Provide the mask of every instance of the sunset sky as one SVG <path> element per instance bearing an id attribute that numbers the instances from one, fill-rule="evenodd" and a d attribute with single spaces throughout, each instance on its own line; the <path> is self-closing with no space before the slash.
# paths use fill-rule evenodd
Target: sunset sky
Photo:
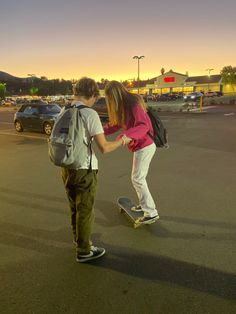
<path id="1" fill-rule="evenodd" d="M 0 0 L 0 23 L 1 31 L 0 54 L 0 71 L 4 71 L 16 76 L 25 77 L 30 74 L 52 78 L 77 79 L 84 75 L 92 77 L 98 81 L 102 78 L 122 80 L 137 78 L 137 60 L 131 59 L 135 55 L 145 55 L 140 64 L 140 80 L 158 76 L 162 67 L 166 70 L 172 69 L 177 72 L 184 73 L 188 71 L 190 75 L 204 75 L 207 68 L 213 68 L 212 74 L 218 74 L 224 65 L 236 65 L 236 0 L 113 0 Z"/>

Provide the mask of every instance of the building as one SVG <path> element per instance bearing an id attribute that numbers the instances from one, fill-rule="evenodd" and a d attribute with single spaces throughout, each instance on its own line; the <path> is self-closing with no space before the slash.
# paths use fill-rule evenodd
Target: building
<path id="1" fill-rule="evenodd" d="M 223 92 L 223 88 L 222 79 L 221 75 L 209 75 L 211 76 L 206 75 L 204 76 L 202 76 L 188 77 L 185 82 L 188 86 L 192 86 L 193 87 L 193 91 L 199 91 L 197 92 L 203 91 L 204 93 L 210 91 L 218 91 Z"/>
<path id="2" fill-rule="evenodd" d="M 150 84 L 146 86 L 148 88 L 149 92 L 149 93 L 162 94 L 169 93 L 186 92 L 190 92 L 192 88 L 189 88 L 184 85 L 187 78 L 187 75 L 181 74 L 170 70 L 170 71 L 159 76 L 155 78 L 154 84 Z"/>
<path id="3" fill-rule="evenodd" d="M 153 84 L 146 84 L 146 90 L 149 94 L 180 93 L 187 93 L 195 91 L 201 91 L 205 92 L 210 91 L 223 91 L 222 79 L 221 75 L 201 76 L 188 77 L 188 75 L 175 72 L 171 70 L 155 78 Z"/>

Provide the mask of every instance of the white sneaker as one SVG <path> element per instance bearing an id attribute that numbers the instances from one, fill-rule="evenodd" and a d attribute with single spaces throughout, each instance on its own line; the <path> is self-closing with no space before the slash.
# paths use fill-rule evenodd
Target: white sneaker
<path id="1" fill-rule="evenodd" d="M 158 214 L 156 216 L 152 217 L 147 216 L 143 216 L 136 220 L 136 223 L 141 224 L 149 224 L 153 223 L 160 218 Z"/>
<path id="2" fill-rule="evenodd" d="M 141 205 L 137 205 L 132 207 L 131 206 L 131 210 L 135 212 L 139 212 L 143 211 Z"/>

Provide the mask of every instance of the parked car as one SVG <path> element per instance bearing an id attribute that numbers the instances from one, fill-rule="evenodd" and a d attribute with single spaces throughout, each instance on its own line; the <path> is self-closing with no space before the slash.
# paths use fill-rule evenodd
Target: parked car
<path id="1" fill-rule="evenodd" d="M 106 104 L 105 99 L 104 95 L 103 97 L 102 95 L 98 100 L 93 106 L 92 108 L 95 110 L 96 110 L 99 115 L 102 122 L 103 123 L 104 123 L 108 122 L 109 118 L 108 120 L 108 113 Z"/>
<path id="2" fill-rule="evenodd" d="M 168 97 L 168 100 L 177 100 L 179 97 L 177 93 L 171 93 L 173 94 L 169 93 L 167 97 Z"/>
<path id="3" fill-rule="evenodd" d="M 149 101 L 155 101 L 155 95 L 151 94 L 150 94 L 146 96 L 148 102 Z"/>
<path id="4" fill-rule="evenodd" d="M 201 99 L 199 98 L 203 96 L 203 94 L 199 92 L 193 92 L 191 93 L 190 93 L 186 95 L 183 96 L 183 99 L 186 101 L 198 101 Z"/>
<path id="5" fill-rule="evenodd" d="M 16 104 L 19 105 L 26 103 L 27 103 L 27 100 L 26 99 L 22 99 L 18 98 L 17 100 L 16 98 Z"/>
<path id="6" fill-rule="evenodd" d="M 205 93 L 204 96 L 207 97 L 216 97 L 223 96 L 223 93 L 219 91 L 209 91 Z"/>
<path id="7" fill-rule="evenodd" d="M 11 100 L 2 100 L 1 103 L 2 106 L 8 106 L 6 107 L 12 106 L 16 106 L 16 102 L 15 102 Z"/>
<path id="8" fill-rule="evenodd" d="M 176 92 L 172 94 L 175 95 L 175 99 L 182 99 L 184 94 L 182 93 L 184 92 Z"/>
<path id="9" fill-rule="evenodd" d="M 100 118 L 102 123 L 107 123 L 109 119 L 108 116 L 107 105 L 106 107 L 105 97 L 103 96 L 101 96 L 98 100 L 93 106 L 92 108 L 97 112 Z M 71 106 L 71 102 L 70 102 L 63 106 L 65 106 L 65 108 L 69 108 Z"/>
<path id="10" fill-rule="evenodd" d="M 156 101 L 169 101 L 170 99 L 170 94 L 169 93 L 165 93 L 163 94 L 157 95 Z"/>
<path id="11" fill-rule="evenodd" d="M 41 104 L 44 105 L 49 103 L 46 101 L 41 100 L 43 99 L 33 99 L 29 101 L 29 104 L 34 105 L 40 104 L 39 105 Z"/>
<path id="12" fill-rule="evenodd" d="M 207 97 L 216 97 L 217 95 L 217 93 L 213 91 L 209 91 L 205 93 L 204 96 Z"/>
<path id="13" fill-rule="evenodd" d="M 59 106 L 55 104 L 49 104 L 40 102 L 36 104 L 25 104 L 21 106 L 19 110 L 15 113 L 14 118 L 14 122 L 15 128 L 17 132 L 21 132 L 27 129 L 35 131 L 39 131 L 43 132 L 48 135 L 50 135 L 55 121 L 57 117 L 61 110 Z"/>

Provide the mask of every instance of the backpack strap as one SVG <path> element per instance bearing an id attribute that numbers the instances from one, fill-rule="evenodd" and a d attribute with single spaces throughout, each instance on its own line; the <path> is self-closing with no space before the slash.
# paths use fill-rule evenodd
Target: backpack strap
<path id="1" fill-rule="evenodd" d="M 92 136 L 88 144 L 88 145 L 90 152 L 90 160 L 89 167 L 89 171 L 92 171 L 92 144 L 93 138 Z M 93 109 L 89 107 L 81 104 L 82 105 L 78 105 L 74 104 L 76 105 L 71 106 L 78 109 L 79 110 L 79 114 L 82 120 L 82 115 L 80 111 L 81 109 L 86 108 Z"/>
<path id="2" fill-rule="evenodd" d="M 147 136 L 148 134 L 150 138 L 154 141 L 154 136 L 151 134 L 150 129 L 147 133 Z"/>

